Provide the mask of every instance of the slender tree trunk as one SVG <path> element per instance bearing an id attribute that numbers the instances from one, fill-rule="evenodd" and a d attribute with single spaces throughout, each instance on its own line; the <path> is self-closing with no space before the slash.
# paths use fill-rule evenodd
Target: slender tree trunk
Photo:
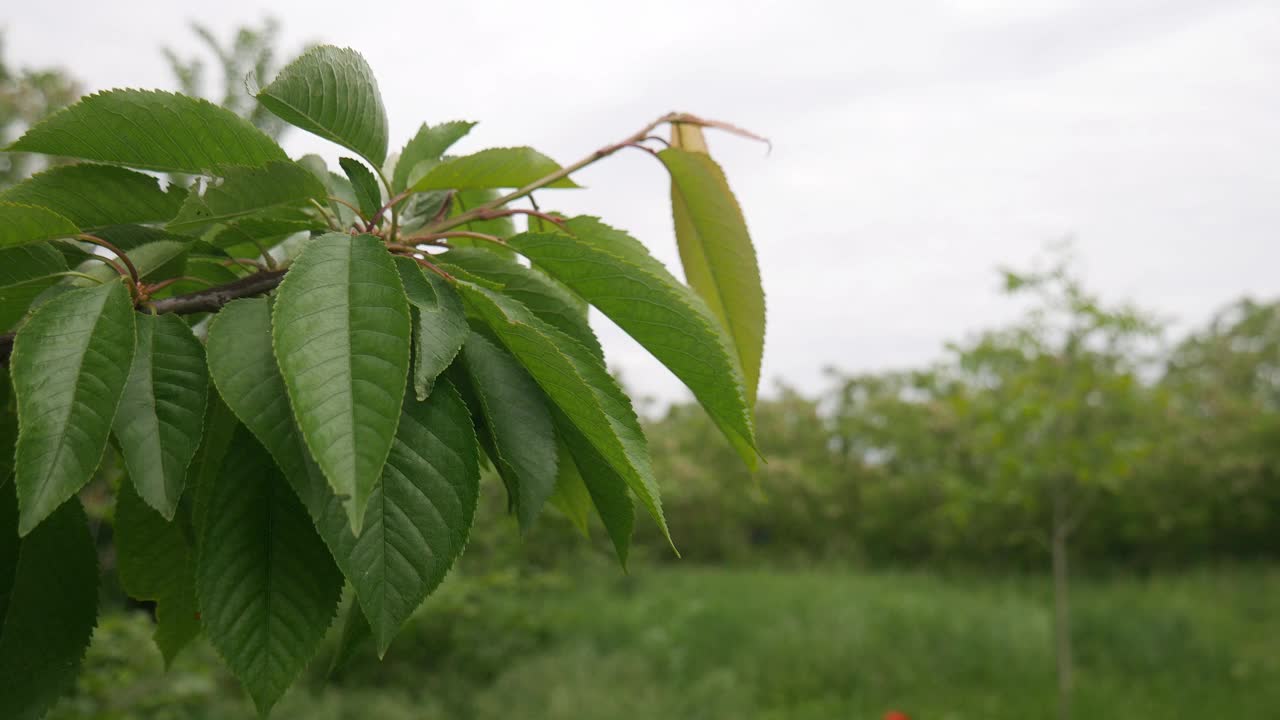
<path id="1" fill-rule="evenodd" d="M 1054 491 L 1052 533 L 1051 547 L 1055 622 L 1054 629 L 1059 720 L 1069 720 L 1071 708 L 1073 661 L 1071 641 L 1069 590 L 1068 544 L 1070 532 L 1067 517 L 1067 490 L 1063 481 L 1059 481 Z"/>

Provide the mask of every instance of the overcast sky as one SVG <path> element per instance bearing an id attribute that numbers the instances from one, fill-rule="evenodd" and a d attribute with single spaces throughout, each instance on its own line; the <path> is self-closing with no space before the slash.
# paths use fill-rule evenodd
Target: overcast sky
<path id="1" fill-rule="evenodd" d="M 66 67 L 92 90 L 124 86 L 173 88 L 159 46 L 191 43 L 185 24 L 199 20 L 225 38 L 234 26 L 274 15 L 283 25 L 282 52 L 318 41 L 353 47 L 366 55 L 380 82 L 395 150 L 423 123 L 465 118 L 482 122 L 457 149 L 528 143 L 566 164 L 672 109 L 727 120 L 772 138 L 774 151 L 730 136 L 709 140 L 740 199 L 760 255 L 769 309 L 764 373 L 813 392 L 824 386 L 823 367 L 866 370 L 924 364 L 938 355 L 943 342 L 1010 318 L 1012 306 L 997 294 L 996 265 L 1025 265 L 1054 240 L 1073 235 L 1087 280 L 1109 298 L 1135 301 L 1187 325 L 1244 293 L 1272 297 L 1280 287 L 1280 3 L 1270 0 L 901 0 L 897 2 L 658 2 L 380 3 L 131 0 L 127 3 L 9 1 L 1 19 L 9 63 Z M 632 232 L 668 263 L 677 261 L 664 170 L 646 154 L 624 153 L 574 176 L 589 190 L 545 192 L 541 202 L 567 212 L 596 214 Z M 598 323 L 610 360 L 637 391 L 667 399 L 685 397 L 679 383 L 616 329 Z M 318 152 L 336 160 L 334 147 L 295 130 L 284 143 L 291 153 Z"/>

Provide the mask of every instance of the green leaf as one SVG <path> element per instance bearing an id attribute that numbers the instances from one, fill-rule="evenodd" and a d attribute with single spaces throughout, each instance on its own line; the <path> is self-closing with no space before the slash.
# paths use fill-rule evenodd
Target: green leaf
<path id="1" fill-rule="evenodd" d="M 307 444 L 338 496 L 345 498 L 353 531 L 358 535 L 369 496 L 377 483 L 394 438 L 409 367 L 411 322 L 404 289 L 393 259 L 378 239 L 367 235 L 352 236 L 334 233 L 312 239 L 292 266 L 278 290 L 273 319 L 275 352 L 296 418 Z"/>
<path id="2" fill-rule="evenodd" d="M 74 237 L 80 232 L 79 228 L 68 219 L 46 208 L 0 201 L 0 249 L 60 238 Z"/>
<path id="3" fill-rule="evenodd" d="M 529 147 L 489 148 L 474 154 L 445 160 L 436 165 L 421 178 L 412 184 L 412 190 L 416 192 L 440 189 L 475 190 L 506 188 L 520 188 L 555 172 L 561 170 L 561 166 L 548 157 Z M 574 188 L 581 187 L 566 177 L 549 184 L 547 188 Z"/>
<path id="4" fill-rule="evenodd" d="M 474 392 L 483 412 L 483 419 L 494 444 L 494 462 L 511 492 L 521 530 L 528 531 L 555 488 L 557 469 L 555 435 L 545 396 L 528 372 L 508 353 L 476 333 L 470 333 L 463 350 L 462 358 Z"/>
<path id="5" fill-rule="evenodd" d="M 160 91 L 117 89 L 90 95 L 37 123 L 5 150 L 64 156 L 153 170 L 210 175 L 225 165 L 259 166 L 269 161 L 287 159 L 283 150 L 269 137 L 233 112 L 201 99 Z"/>
<path id="6" fill-rule="evenodd" d="M 672 201 L 678 247 L 688 283 L 701 296 L 729 334 L 739 358 L 746 384 L 748 405 L 754 406 L 759 379 L 765 332 L 765 302 L 756 255 L 740 208 L 719 165 L 706 153 L 670 148 L 658 153 L 672 177 Z"/>
<path id="7" fill-rule="evenodd" d="M 0 716 L 10 720 L 35 720 L 72 687 L 96 621 L 98 594 L 97 554 L 79 501 L 67 503 L 51 515 L 47 521 L 21 540 L 17 539 L 17 514 L 11 484 L 0 482 L 0 679 Z"/>
<path id="8" fill-rule="evenodd" d="M 589 324 L 584 306 L 570 290 L 538 269 L 525 266 L 514 260 L 481 248 L 461 248 L 452 250 L 439 256 L 440 261 L 462 268 L 474 275 L 498 284 L 503 294 L 516 300 L 528 307 L 537 316 L 578 341 L 598 356 L 603 357 L 603 350 Z"/>
<path id="9" fill-rule="evenodd" d="M 236 249 L 243 247 L 253 247 L 253 252 L 257 252 L 255 244 L 270 248 L 288 237 L 297 233 L 324 229 L 325 225 L 321 222 L 301 216 L 294 216 L 289 212 L 279 213 L 269 212 L 259 215 L 250 215 L 228 223 L 214 234 L 210 241 L 214 246 L 225 249 L 234 254 Z"/>
<path id="10" fill-rule="evenodd" d="M 378 167 L 385 162 L 388 143 L 387 118 L 376 80 L 366 60 L 353 50 L 323 45 L 307 51 L 284 68 L 272 83 L 257 95 L 258 100 L 270 111 L 291 124 L 353 150 Z"/>
<path id="11" fill-rule="evenodd" d="M 461 349 L 469 331 L 462 302 L 456 291 L 442 278 L 434 272 L 427 272 L 411 258 L 397 257 L 396 262 L 408 300 L 412 307 L 415 326 L 413 380 L 416 398 L 420 401 L 425 400 L 430 393 L 435 380 L 451 363 Z"/>
<path id="12" fill-rule="evenodd" d="M 457 286 L 465 301 L 490 328 L 507 348 L 525 367 L 547 395 L 615 472 L 622 477 L 654 519 L 670 543 L 670 537 L 661 508 L 658 486 L 652 472 L 647 443 L 629 399 L 608 372 L 602 360 L 579 343 L 539 318 L 518 302 L 481 287 L 460 281 Z"/>
<path id="13" fill-rule="evenodd" d="M 363 216 L 367 219 L 372 219 L 378 212 L 382 205 L 382 198 L 377 179 L 369 169 L 358 161 L 351 158 L 342 157 L 339 163 L 351 184 Z"/>
<path id="14" fill-rule="evenodd" d="M 211 387 L 207 398 L 201 443 L 192 462 L 188 468 L 184 501 L 190 505 L 190 511 L 186 515 L 193 540 L 200 535 L 207 519 L 200 514 L 208 510 L 207 498 L 217 480 L 239 424 L 236 417 L 219 394 L 216 388 Z"/>
<path id="15" fill-rule="evenodd" d="M 18 332 L 10 364 L 18 409 L 20 432 L 16 452 L 18 498 L 21 511 L 20 531 L 24 536 L 88 482 L 100 462 L 129 371 L 134 349 L 134 317 L 128 295 L 121 283 L 111 282 L 102 286 L 68 291 L 44 303 Z"/>
<path id="16" fill-rule="evenodd" d="M 568 447 L 562 440 L 557 440 L 557 472 L 555 488 L 549 502 L 566 516 L 584 537 L 589 537 L 590 517 L 593 505 L 590 493 Z"/>
<path id="17" fill-rule="evenodd" d="M 465 546 L 477 504 L 479 481 L 477 447 L 470 416 L 458 393 L 446 379 L 442 379 L 425 403 L 406 396 L 396 438 L 380 484 L 374 491 L 359 539 L 344 531 L 336 553 L 348 569 L 360 603 L 372 629 L 379 655 L 384 654 L 398 630 L 427 595 L 437 587 Z"/>
<path id="18" fill-rule="evenodd" d="M 329 682 L 337 671 L 346 666 L 372 637 L 372 631 L 362 609 L 353 594 L 342 611 L 342 617 L 334 650 L 329 662 L 324 681 Z"/>
<path id="19" fill-rule="evenodd" d="M 478 481 L 475 441 L 469 416 L 452 386 L 444 379 L 425 403 L 407 397 L 380 484 L 373 491 L 358 539 L 352 534 L 345 509 L 313 461 L 290 414 L 283 380 L 271 352 L 271 314 L 266 299 L 238 300 L 224 307 L 209 329 L 208 355 L 211 374 L 223 397 L 241 420 L 266 446 L 305 506 L 344 573 L 356 587 L 362 607 L 377 631 L 380 653 L 411 611 L 438 584 L 462 548 L 475 509 Z"/>
<path id="20" fill-rule="evenodd" d="M 50 286 L 62 278 L 57 274 L 66 270 L 66 262 L 62 254 L 48 244 L 39 244 L 0 249 L 0 333 L 12 330 L 25 315 L 32 302 Z"/>
<path id="21" fill-rule="evenodd" d="M 273 208 L 307 206 L 310 199 L 325 200 L 327 195 L 326 187 L 303 167 L 290 161 L 274 161 L 259 167 L 227 167 L 221 173 L 223 180 L 220 184 L 209 187 L 203 195 L 190 194 L 176 217 L 168 224 L 168 228 L 179 232 L 199 229 L 213 223 L 221 223 Z"/>
<path id="22" fill-rule="evenodd" d="M 627 564 L 630 543 L 634 528 L 634 509 L 626 478 L 618 473 L 574 423 L 560 409 L 554 409 L 553 414 L 556 425 L 557 436 L 567 449 L 613 544 L 620 563 L 625 568 Z"/>
<path id="23" fill-rule="evenodd" d="M 185 485 L 186 471 L 199 446 L 208 388 L 208 377 L 203 348 L 184 321 L 176 315 L 136 315 L 136 341 L 132 365 L 124 395 L 115 416 L 113 427 L 129 475 L 140 496 L 167 520 L 172 520 Z"/>
<path id="24" fill-rule="evenodd" d="M 452 193 L 448 216 L 452 218 L 478 206 L 494 201 L 501 196 L 497 190 L 460 190 Z M 501 238 L 509 237 L 516 232 L 513 220 L 508 215 L 485 220 L 474 220 L 465 223 L 454 229 L 487 234 Z M 449 238 L 450 246 L 454 248 L 479 247 L 491 252 L 511 258 L 516 257 L 514 252 L 481 240 L 466 238 Z"/>
<path id="25" fill-rule="evenodd" d="M 271 302 L 263 298 L 236 300 L 223 307 L 210 324 L 206 348 L 207 359 L 210 375 L 227 406 L 267 449 L 310 513 L 317 520 L 325 516 L 331 501 L 336 506 L 340 529 L 350 530 L 342 504 L 333 494 L 323 473 L 312 457 L 292 414 L 284 381 L 273 353 Z M 327 543 L 333 548 L 332 535 L 318 522 Z"/>
<path id="26" fill-rule="evenodd" d="M 423 124 L 415 135 L 406 145 L 400 154 L 393 173 L 392 186 L 395 192 L 400 193 L 419 178 L 411 177 L 420 163 L 438 161 L 447 149 L 469 132 L 476 123 L 464 121 L 452 121 L 433 126 Z"/>
<path id="27" fill-rule="evenodd" d="M 122 587 L 134 599 L 156 601 L 157 627 L 153 636 L 168 666 L 179 651 L 199 634 L 200 625 L 195 598 L 194 556 L 188 537 L 176 522 L 166 520 L 143 501 L 130 483 L 122 483 L 117 499 L 114 528 L 117 569 Z"/>
<path id="28" fill-rule="evenodd" d="M 0 201 L 43 207 L 63 216 L 82 229 L 90 230 L 111 225 L 166 221 L 175 215 L 187 194 L 183 188 L 173 185 L 163 191 L 154 177 L 115 166 L 87 164 L 74 164 L 54 167 L 0 192 Z"/>
<path id="29" fill-rule="evenodd" d="M 752 414 L 736 354 L 716 319 L 698 297 L 675 279 L 637 240 L 592 218 L 575 218 L 565 223 L 569 233 L 524 233 L 511 238 L 508 244 L 592 304 L 628 333 L 685 383 L 750 467 L 755 468 L 758 456 L 754 441 Z"/>
<path id="30" fill-rule="evenodd" d="M 204 627 L 213 646 L 248 690 L 261 714 L 266 714 L 303 669 L 315 651 L 335 615 L 343 579 L 304 510 L 265 450 L 246 430 L 238 432 L 220 475 L 210 491 L 197 555 L 196 593 Z"/>

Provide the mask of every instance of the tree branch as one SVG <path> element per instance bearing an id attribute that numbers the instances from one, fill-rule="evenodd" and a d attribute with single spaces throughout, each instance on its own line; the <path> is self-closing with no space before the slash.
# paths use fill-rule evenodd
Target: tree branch
<path id="1" fill-rule="evenodd" d="M 204 312 L 214 312 L 233 300 L 260 295 L 274 289 L 285 275 L 286 270 L 270 270 L 256 273 L 227 284 L 187 294 L 167 298 L 144 304 L 144 309 L 157 313 L 192 314 Z M 15 334 L 0 335 L 0 365 L 7 366 L 13 347 Z"/>

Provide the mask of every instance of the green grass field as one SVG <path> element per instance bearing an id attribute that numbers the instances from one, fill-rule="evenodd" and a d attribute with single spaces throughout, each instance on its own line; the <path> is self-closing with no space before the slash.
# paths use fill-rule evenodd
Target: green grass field
<path id="1" fill-rule="evenodd" d="M 590 580 L 558 576 L 527 584 L 501 577 L 452 579 L 379 663 L 369 654 L 360 654 L 322 690 L 296 688 L 277 709 L 278 718 L 478 718 L 585 719 L 598 718 L 865 718 L 878 720 L 890 708 L 907 712 L 914 720 L 1051 718 L 1054 688 L 1048 587 L 1039 578 L 947 579 L 921 574 L 756 571 L 643 567 L 628 577 L 601 569 Z M 1280 569 L 1237 569 L 1141 579 L 1080 580 L 1076 582 L 1077 718 L 1265 718 L 1280 715 Z M 148 643 L 144 616 L 105 622 L 87 660 L 90 669 L 77 698 L 63 704 L 53 717 L 170 718 L 251 718 L 253 713 L 223 672 L 211 673 L 212 653 L 205 645 L 189 650 L 166 677 Z"/>

